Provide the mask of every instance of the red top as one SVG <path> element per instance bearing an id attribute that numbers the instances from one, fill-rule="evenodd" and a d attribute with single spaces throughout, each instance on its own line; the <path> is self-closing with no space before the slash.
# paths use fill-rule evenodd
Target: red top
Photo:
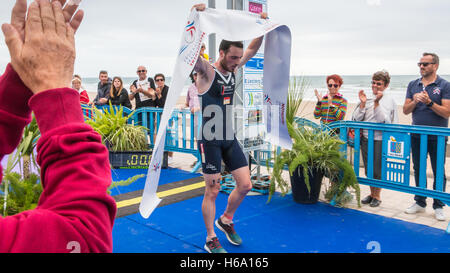
<path id="1" fill-rule="evenodd" d="M 86 90 L 84 90 L 80 92 L 80 103 L 83 104 L 89 104 L 89 98 L 88 94 Z"/>
<path id="2" fill-rule="evenodd" d="M 0 77 L 0 159 L 14 150 L 20 141 L 24 126 L 31 121 L 31 110 L 35 114 L 41 133 L 37 146 L 37 161 L 41 168 L 41 181 L 44 190 L 40 198 L 37 208 L 12 216 L 0 218 L 0 252 L 112 252 L 112 229 L 116 211 L 116 203 L 106 191 L 111 182 L 111 173 L 107 150 L 101 142 L 101 137 L 89 126 L 85 124 L 80 106 L 78 92 L 69 88 L 48 90 L 35 95 L 24 85 L 9 63 L 3 76 Z"/>

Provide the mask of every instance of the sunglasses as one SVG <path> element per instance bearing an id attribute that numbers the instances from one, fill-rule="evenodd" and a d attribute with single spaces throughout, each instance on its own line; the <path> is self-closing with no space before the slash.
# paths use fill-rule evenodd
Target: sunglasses
<path id="1" fill-rule="evenodd" d="M 162 78 L 154 80 L 158 82 L 160 81 L 164 81 L 164 79 L 160 79 Z"/>
<path id="2" fill-rule="evenodd" d="M 328 87 L 331 88 L 334 86 L 334 88 L 338 88 L 340 86 L 337 84 L 328 84 Z"/>
<path id="3" fill-rule="evenodd" d="M 431 62 L 420 62 L 417 64 L 420 68 L 421 66 L 426 67 L 431 64 L 437 64 L 433 62 L 429 63 Z"/>
<path id="4" fill-rule="evenodd" d="M 147 72 L 147 70 L 137 70 L 137 73 L 142 73 Z"/>
<path id="5" fill-rule="evenodd" d="M 384 84 L 380 82 L 371 81 L 372 86 L 373 85 L 381 86 Z"/>

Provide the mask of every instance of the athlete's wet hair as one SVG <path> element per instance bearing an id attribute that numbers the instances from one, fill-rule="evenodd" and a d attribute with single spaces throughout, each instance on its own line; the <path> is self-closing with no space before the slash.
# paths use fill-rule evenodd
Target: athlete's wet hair
<path id="1" fill-rule="evenodd" d="M 243 43 L 239 41 L 232 41 L 222 40 L 219 47 L 219 51 L 224 51 L 224 53 L 227 53 L 232 45 L 233 46 L 243 49 Z"/>

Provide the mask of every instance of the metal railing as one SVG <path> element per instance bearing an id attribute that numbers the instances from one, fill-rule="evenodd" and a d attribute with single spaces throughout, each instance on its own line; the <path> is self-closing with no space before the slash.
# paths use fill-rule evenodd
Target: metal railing
<path id="1" fill-rule="evenodd" d="M 199 128 L 195 124 L 200 124 L 200 115 L 191 113 L 188 109 L 182 110 L 175 109 L 169 121 L 166 134 L 165 151 L 185 153 L 191 154 L 197 158 L 197 163 L 190 172 L 195 172 L 201 167 L 201 156 L 195 138 L 196 137 L 195 130 Z M 123 113 L 128 115 L 134 113 L 128 121 L 129 123 L 142 126 L 148 129 L 147 131 L 149 143 L 149 147 L 153 148 L 155 143 L 156 137 L 160 123 L 163 110 L 162 108 L 147 107 L 143 107 L 133 111 L 126 107 L 123 107 Z M 93 118 L 92 108 L 86 105 L 82 105 L 82 110 L 85 117 Z M 110 105 L 95 106 L 101 110 L 110 108 Z M 112 106 L 117 109 L 120 106 Z M 198 118 L 198 122 L 194 121 Z"/>

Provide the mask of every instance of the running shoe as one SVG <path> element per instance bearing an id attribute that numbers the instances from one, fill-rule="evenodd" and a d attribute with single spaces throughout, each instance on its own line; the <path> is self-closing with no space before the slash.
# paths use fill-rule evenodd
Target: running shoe
<path id="1" fill-rule="evenodd" d="M 204 245 L 204 248 L 207 252 L 212 253 L 227 253 L 227 252 L 221 245 L 217 237 L 214 237 Z"/>
<path id="2" fill-rule="evenodd" d="M 225 233 L 228 240 L 231 244 L 236 245 L 240 245 L 242 244 L 242 240 L 238 234 L 236 232 L 234 228 L 234 224 L 233 223 L 229 224 L 225 224 L 222 222 L 220 216 L 215 222 L 215 224 L 217 227 L 218 228 Z"/>

